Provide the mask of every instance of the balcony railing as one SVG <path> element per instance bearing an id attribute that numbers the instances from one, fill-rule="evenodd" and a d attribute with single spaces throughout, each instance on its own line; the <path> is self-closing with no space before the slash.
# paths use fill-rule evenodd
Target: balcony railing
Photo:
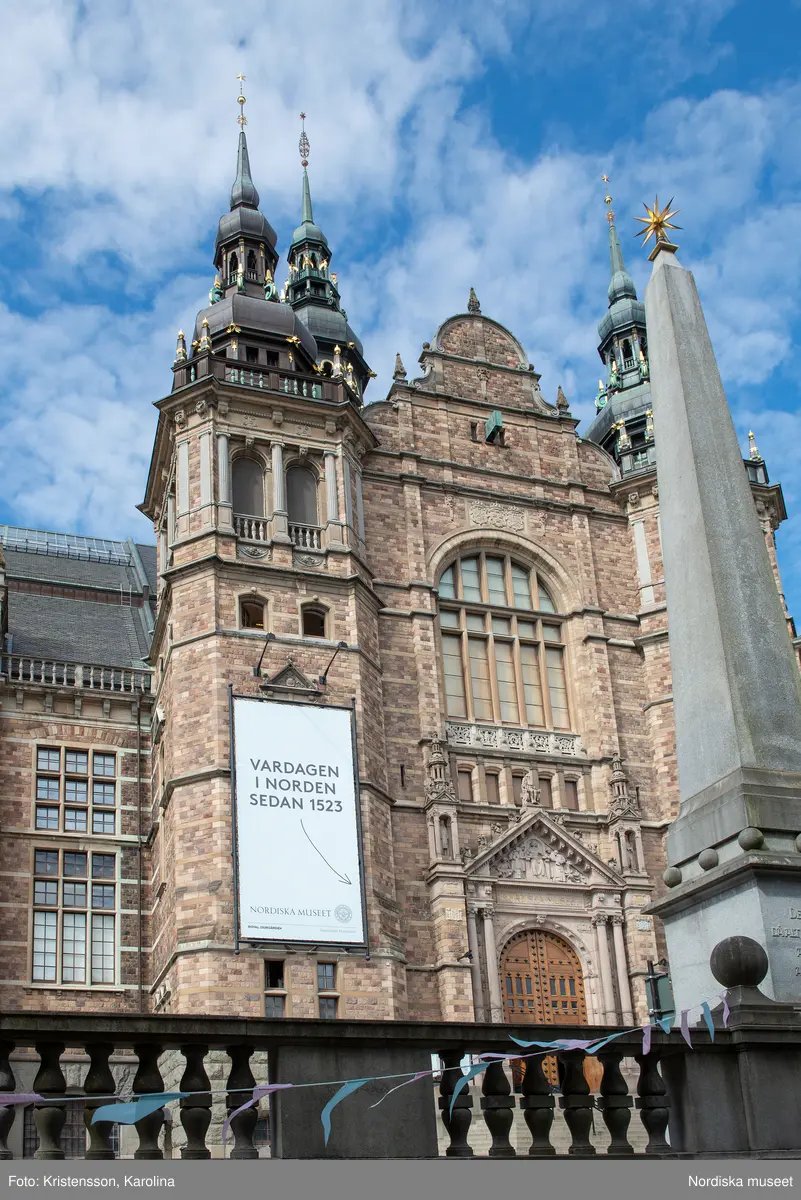
<path id="1" fill-rule="evenodd" d="M 263 517 L 235 514 L 234 519 L 234 526 L 237 536 L 243 540 L 257 542 L 264 542 L 269 540 L 268 521 Z"/>
<path id="2" fill-rule="evenodd" d="M 289 523 L 289 536 L 294 546 L 300 549 L 320 550 L 321 546 L 321 529 L 316 526 L 294 523 Z"/>
<path id="3" fill-rule="evenodd" d="M 130 694 L 148 694 L 151 689 L 151 672 L 143 669 L 130 669 L 55 661 L 11 654 L 2 656 L 2 671 L 9 683 L 36 684 L 51 687 L 92 689 L 97 691 Z"/>
<path id="4" fill-rule="evenodd" d="M 174 388 L 177 389 L 209 377 L 234 385 L 337 403 L 342 403 L 352 398 L 341 378 L 311 377 L 296 373 L 267 368 L 259 368 L 214 354 L 201 354 L 186 362 L 176 364 L 174 368 Z"/>

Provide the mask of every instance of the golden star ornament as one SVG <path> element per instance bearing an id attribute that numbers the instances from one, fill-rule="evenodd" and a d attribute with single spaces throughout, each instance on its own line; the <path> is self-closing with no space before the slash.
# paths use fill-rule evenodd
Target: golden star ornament
<path id="1" fill-rule="evenodd" d="M 658 196 L 656 196 L 653 208 L 644 203 L 647 216 L 633 218 L 644 225 L 643 230 L 639 231 L 637 236 L 644 236 L 644 246 L 648 242 L 651 236 L 655 236 L 657 242 L 670 242 L 665 230 L 672 229 L 681 229 L 680 226 L 672 224 L 669 218 L 677 214 L 680 210 L 672 210 L 673 197 L 664 208 L 660 210 Z"/>

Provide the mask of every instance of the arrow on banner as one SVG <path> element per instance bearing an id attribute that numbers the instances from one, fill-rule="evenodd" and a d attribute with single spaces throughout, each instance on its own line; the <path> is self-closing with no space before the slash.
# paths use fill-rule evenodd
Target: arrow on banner
<path id="1" fill-rule="evenodd" d="M 311 845 L 340 881 L 347 885 L 352 885 L 351 879 L 346 875 L 341 874 L 325 857 L 310 837 L 304 826 L 303 819 L 300 824 L 305 836 Z"/>

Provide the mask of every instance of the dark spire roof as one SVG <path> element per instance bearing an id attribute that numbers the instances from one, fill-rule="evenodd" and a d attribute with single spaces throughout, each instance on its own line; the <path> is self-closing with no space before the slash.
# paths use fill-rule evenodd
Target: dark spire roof
<path id="1" fill-rule="evenodd" d="M 608 290 L 608 297 L 610 306 L 620 299 L 637 299 L 637 294 L 633 280 L 626 269 L 616 227 L 614 221 L 609 221 L 609 241 L 611 272 L 611 278 Z"/>
<path id="2" fill-rule="evenodd" d="M 252 180 L 246 137 L 244 130 L 239 133 L 239 141 L 237 161 L 237 175 L 231 191 L 231 210 L 244 205 L 258 210 L 259 202 L 259 194 Z"/>
<path id="3" fill-rule="evenodd" d="M 307 168 L 304 165 L 303 170 L 302 195 L 302 214 L 301 223 L 294 231 L 291 246 L 296 246 L 304 242 L 309 241 L 328 247 L 327 238 L 319 226 L 314 223 L 310 186 Z"/>

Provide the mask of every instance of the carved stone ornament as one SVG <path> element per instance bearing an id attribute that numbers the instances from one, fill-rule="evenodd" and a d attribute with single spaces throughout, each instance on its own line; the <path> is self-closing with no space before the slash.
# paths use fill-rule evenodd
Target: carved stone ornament
<path id="1" fill-rule="evenodd" d="M 427 765 L 427 779 L 425 785 L 425 796 L 427 805 L 436 801 L 456 804 L 456 796 L 446 751 L 444 745 L 438 738 L 433 738 L 430 744 Z"/>
<path id="2" fill-rule="evenodd" d="M 268 547 L 248 544 L 238 542 L 238 552 L 239 556 L 250 559 L 268 562 L 272 560 L 272 548 Z"/>
<path id="3" fill-rule="evenodd" d="M 512 532 L 524 533 L 525 529 L 525 519 L 524 514 L 521 510 L 494 501 L 472 500 L 469 507 L 470 519 L 473 524 L 486 527 L 497 528 Z"/>
<path id="4" fill-rule="evenodd" d="M 522 839 L 503 849 L 489 865 L 489 871 L 498 878 L 524 880 L 531 882 L 566 883 L 586 883 L 587 879 L 580 867 L 570 862 L 565 854 L 557 848 L 549 847 L 540 839 L 534 836 Z"/>
<path id="5" fill-rule="evenodd" d="M 540 803 L 541 790 L 538 786 L 538 777 L 533 768 L 527 772 L 523 778 L 521 786 L 521 799 L 523 807 L 529 807 L 538 806 Z"/>
<path id="6" fill-rule="evenodd" d="M 275 675 L 265 681 L 265 686 L 272 690 L 312 694 L 318 694 L 319 690 L 316 684 L 312 681 L 295 666 L 294 662 L 290 659 L 284 667 Z"/>
<path id="7" fill-rule="evenodd" d="M 205 398 L 201 397 L 195 402 L 195 412 L 201 416 L 205 416 L 208 410 L 208 405 Z"/>
<path id="8" fill-rule="evenodd" d="M 184 427 L 186 423 L 186 416 L 183 409 L 177 409 L 174 415 L 174 423 L 179 429 Z"/>
<path id="9" fill-rule="evenodd" d="M 635 791 L 629 791 L 628 777 L 623 769 L 621 757 L 616 754 L 613 759 L 610 781 L 610 802 L 609 806 L 610 820 L 617 820 L 624 817 L 630 817 L 638 820 L 641 816 L 641 807 Z"/>
<path id="10" fill-rule="evenodd" d="M 631 507 L 638 507 L 640 503 L 640 496 L 638 492 L 633 492 L 628 494 L 628 502 Z"/>
<path id="11" fill-rule="evenodd" d="M 321 555 L 317 555 L 300 553 L 293 553 L 293 565 L 319 569 L 325 565 L 325 557 Z"/>

